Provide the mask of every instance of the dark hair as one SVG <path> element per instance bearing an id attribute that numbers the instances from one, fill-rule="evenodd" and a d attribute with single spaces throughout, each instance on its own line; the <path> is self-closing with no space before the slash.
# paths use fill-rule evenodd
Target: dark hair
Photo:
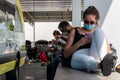
<path id="1" fill-rule="evenodd" d="M 65 26 L 71 25 L 66 21 L 61 21 L 58 27 L 59 28 L 65 28 Z"/>
<path id="2" fill-rule="evenodd" d="M 56 35 L 61 35 L 59 31 L 57 30 L 56 29 L 53 33 L 53 35 L 58 34 Z"/>
<path id="3" fill-rule="evenodd" d="M 83 21 L 87 15 L 92 15 L 96 16 L 96 20 L 97 20 L 96 24 L 98 25 L 98 21 L 100 18 L 100 16 L 98 11 L 94 6 L 90 6 L 84 11 L 83 16 Z"/>
<path id="4" fill-rule="evenodd" d="M 53 42 L 51 41 L 47 42 L 50 44 Z"/>

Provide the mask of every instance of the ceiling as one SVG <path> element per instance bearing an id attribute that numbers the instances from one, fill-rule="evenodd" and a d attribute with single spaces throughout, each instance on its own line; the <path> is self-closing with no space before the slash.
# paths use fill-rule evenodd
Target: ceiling
<path id="1" fill-rule="evenodd" d="M 64 20 L 71 21 L 72 19 L 72 0 L 20 0 L 21 4 L 24 14 L 26 20 L 32 18 L 31 22 L 32 21 L 39 22 L 56 22 Z M 84 0 L 81 0 L 81 11 L 83 11 L 84 7 Z"/>

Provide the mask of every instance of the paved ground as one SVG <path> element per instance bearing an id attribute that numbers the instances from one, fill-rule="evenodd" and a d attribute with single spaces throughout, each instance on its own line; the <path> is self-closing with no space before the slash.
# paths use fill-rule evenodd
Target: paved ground
<path id="1" fill-rule="evenodd" d="M 120 80 L 120 74 L 116 72 L 112 73 L 110 76 L 106 77 L 105 77 L 100 74 L 95 75 L 97 74 L 91 74 L 89 73 L 76 70 L 69 69 L 67 68 L 63 68 L 59 66 L 59 68 L 57 70 L 56 77 L 55 75 L 55 80 Z M 42 67 L 40 63 L 34 63 L 30 64 L 26 64 L 20 68 L 20 80 L 46 80 L 46 66 Z M 1 78 L 0 80 L 6 80 L 2 78 Z"/>
<path id="2" fill-rule="evenodd" d="M 109 76 L 107 76 L 107 77 L 102 75 L 101 73 L 99 74 L 90 73 L 81 71 L 79 70 L 75 70 L 67 68 L 62 68 L 64 67 L 59 66 L 56 73 L 55 80 L 120 80 L 120 73 L 114 72 Z"/>
<path id="3" fill-rule="evenodd" d="M 44 67 L 40 65 L 42 64 L 38 63 L 33 63 L 31 64 L 26 64 L 20 68 L 20 80 L 46 80 L 46 68 L 44 65 Z"/>

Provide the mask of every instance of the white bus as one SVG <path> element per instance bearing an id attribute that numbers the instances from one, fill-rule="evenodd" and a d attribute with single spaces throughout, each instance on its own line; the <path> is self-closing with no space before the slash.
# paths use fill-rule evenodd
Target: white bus
<path id="1" fill-rule="evenodd" d="M 6 78 L 6 80 L 19 80 L 19 67 L 23 65 L 25 61 L 25 52 L 26 54 L 25 49 L 25 44 L 24 31 L 24 27 L 23 22 L 24 22 L 21 8 L 19 0 L 0 0 L 0 75 L 1 75 L 5 74 Z"/>

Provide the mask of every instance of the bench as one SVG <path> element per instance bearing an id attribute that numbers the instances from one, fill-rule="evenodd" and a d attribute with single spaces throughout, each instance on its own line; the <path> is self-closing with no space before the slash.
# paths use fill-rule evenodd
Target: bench
<path id="1" fill-rule="evenodd" d="M 108 77 L 104 76 L 100 73 L 101 74 L 90 73 L 78 70 L 74 70 L 70 68 L 65 68 L 60 65 L 62 64 L 59 64 L 59 65 L 56 72 L 55 79 L 53 80 L 120 80 L 120 74 L 116 72 L 114 72 L 109 76 Z"/>

